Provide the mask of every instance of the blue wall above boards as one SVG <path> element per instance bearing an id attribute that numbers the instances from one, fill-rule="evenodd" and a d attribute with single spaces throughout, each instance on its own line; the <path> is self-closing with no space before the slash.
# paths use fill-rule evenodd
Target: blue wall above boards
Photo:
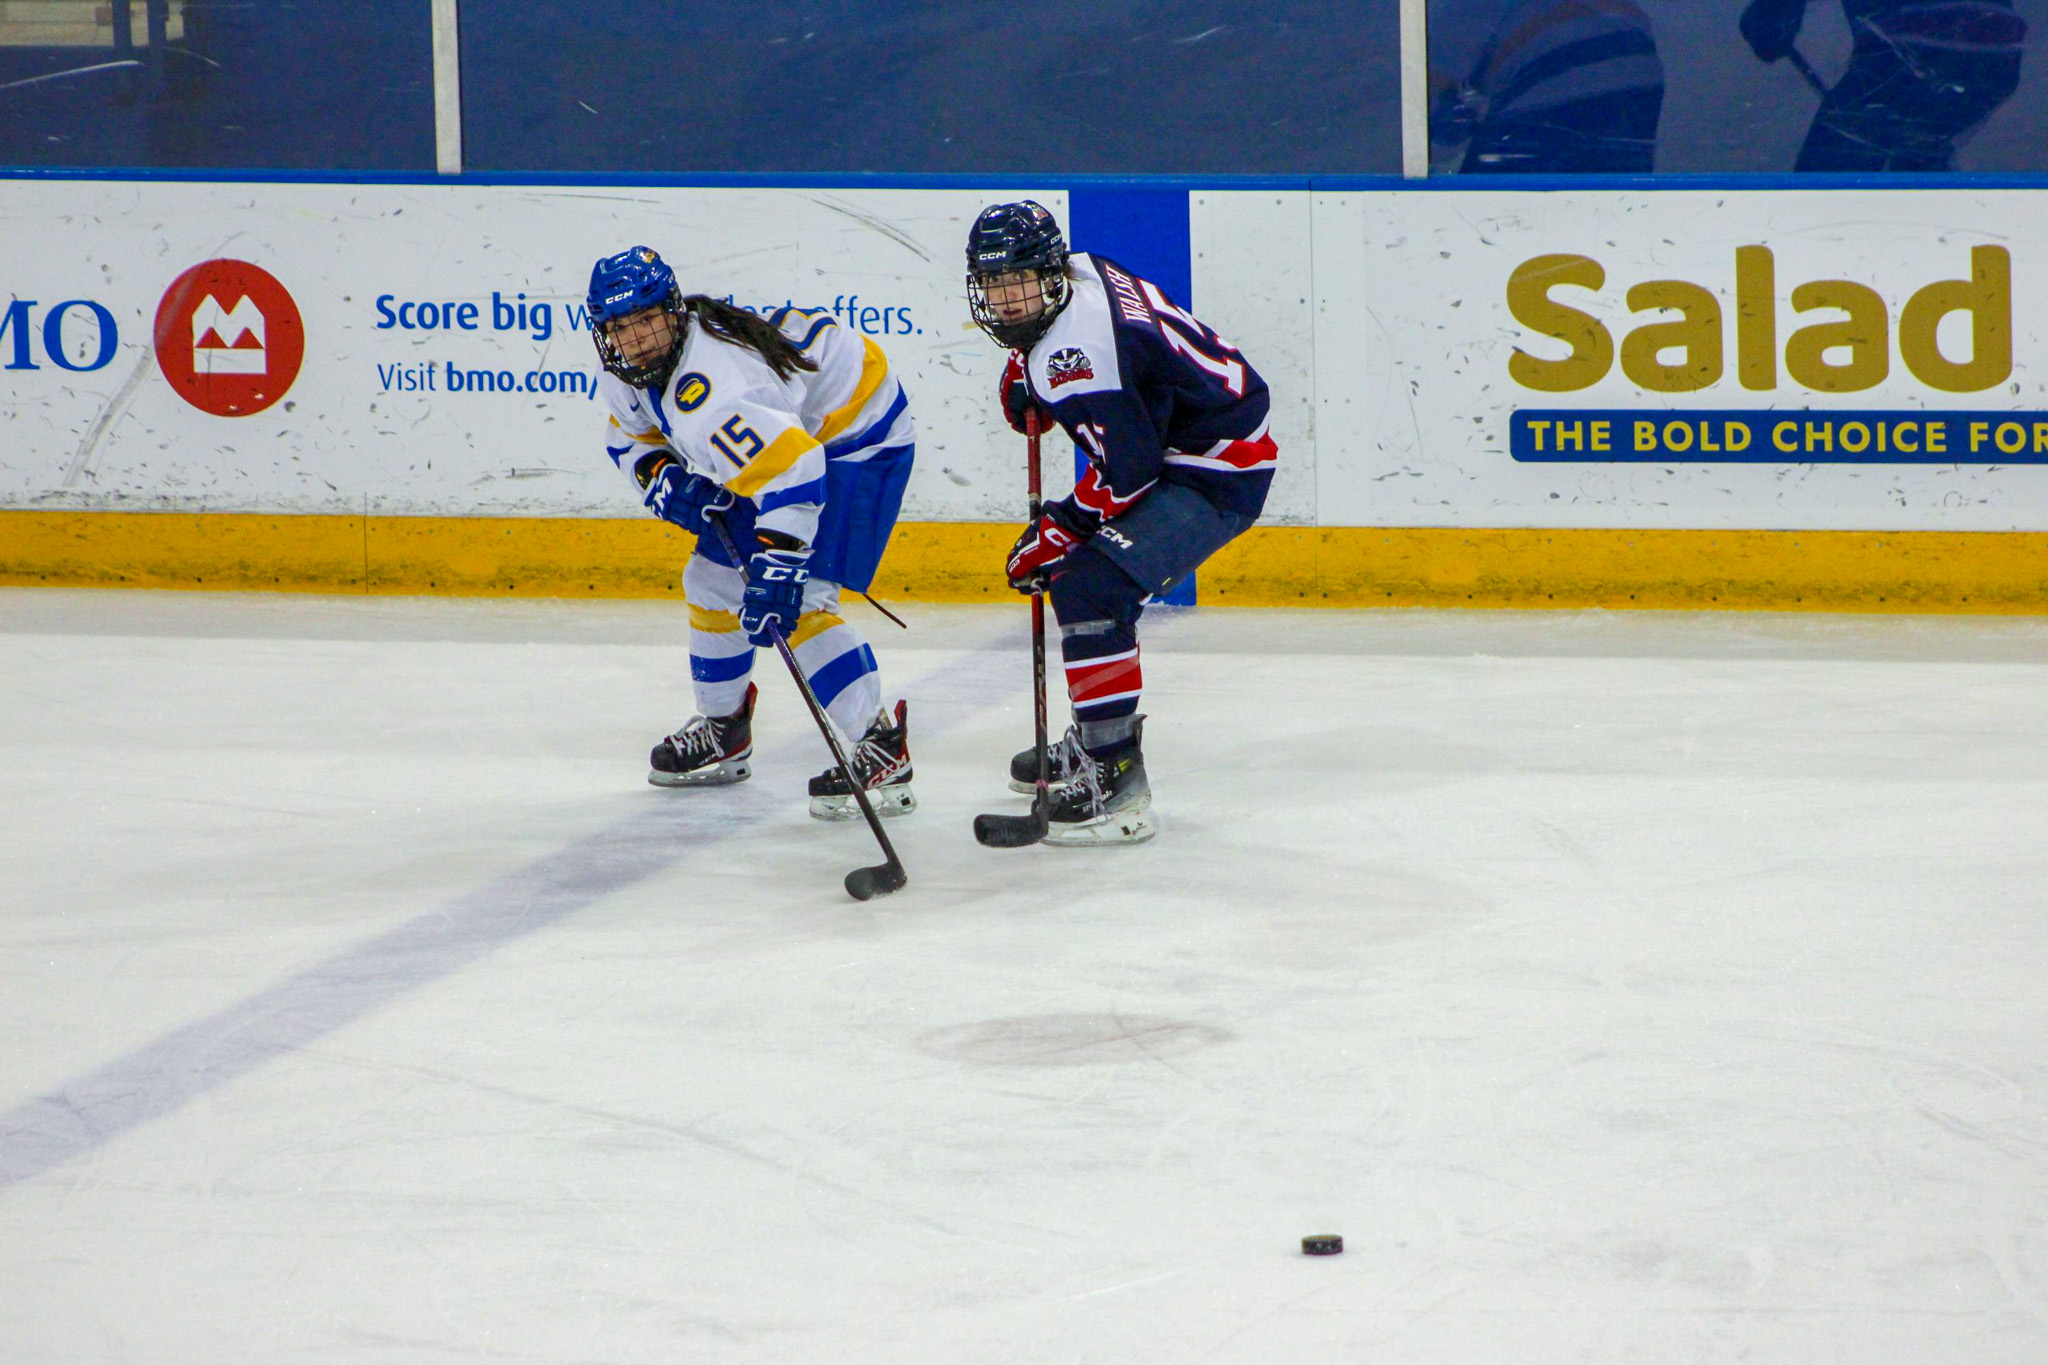
<path id="1" fill-rule="evenodd" d="M 1914 173 L 2048 171 L 2048 0 L 1602 0 L 1430 0 L 1428 15 L 1432 167 L 1437 173 L 1539 174 L 1681 172 Z"/>
<path id="2" fill-rule="evenodd" d="M 466 166 L 473 171 L 542 170 L 630 173 L 676 171 L 1214 174 L 1397 174 L 1400 167 L 1398 0 L 1279 0 L 1257 7 L 1215 0 L 887 0 L 851 6 L 778 0 L 735 7 L 628 0 L 597 7 L 561 0 L 462 0 Z"/>
<path id="3" fill-rule="evenodd" d="M 431 39 L 427 5 L 379 3 L 375 0 L 255 0 L 251 3 L 206 4 L 185 0 L 49 0 L 0 15 L 0 164 L 15 166 L 382 171 L 432 171 L 435 167 Z"/>
<path id="4" fill-rule="evenodd" d="M 1077 188 L 1070 191 L 1067 233 L 1072 248 L 1102 254 L 1159 285 L 1171 299 L 1199 313 L 1199 302 L 1192 299 L 1192 257 L 1188 191 L 1175 188 L 1124 187 L 1120 188 Z M 1197 578 L 1192 574 L 1159 600 L 1170 605 L 1194 605 L 1197 600 Z M 1077 479 L 1085 466 L 1085 454 L 1075 446 L 1074 459 Z"/>
<path id="5" fill-rule="evenodd" d="M 1399 0 L 1279 0 L 1255 10 L 1223 0 L 870 0 L 857 7 L 775 0 L 728 6 L 625 0 L 594 8 L 560 0 L 461 0 L 464 163 L 470 171 L 615 177 L 735 175 L 1312 177 L 1321 182 L 1398 174 L 1400 122 Z M 1856 174 L 1927 177 L 2048 172 L 2048 0 L 1479 0 L 1428 0 L 1430 165 L 1438 175 Z M 422 0 L 39 0 L 0 7 L 0 168 L 429 174 L 437 170 L 430 7 Z"/>

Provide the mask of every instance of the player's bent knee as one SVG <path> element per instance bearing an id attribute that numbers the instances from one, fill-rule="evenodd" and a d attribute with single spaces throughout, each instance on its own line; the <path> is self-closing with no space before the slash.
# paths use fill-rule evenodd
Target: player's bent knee
<path id="1" fill-rule="evenodd" d="M 745 586 L 738 572 L 732 568 L 711 562 L 698 554 L 686 564 L 683 575 L 683 585 L 686 600 L 695 605 L 714 610 L 733 611 L 740 606 Z"/>
<path id="2" fill-rule="evenodd" d="M 1050 593 L 1056 614 L 1063 623 L 1101 619 L 1121 621 L 1134 616 L 1145 596 L 1145 590 L 1118 566 L 1091 546 L 1083 546 L 1073 552 L 1052 582 Z"/>

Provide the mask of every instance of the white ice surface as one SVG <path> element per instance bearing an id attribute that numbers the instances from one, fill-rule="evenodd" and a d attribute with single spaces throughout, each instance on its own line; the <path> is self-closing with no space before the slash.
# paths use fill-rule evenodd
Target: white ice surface
<path id="1" fill-rule="evenodd" d="M 2040 1365 L 2048 1332 L 2048 622 L 1692 615 L 1193 612 L 1146 623 L 1147 747 L 1163 832 L 1136 850 L 988 852 L 967 833 L 976 810 L 1023 810 L 1001 771 L 1029 730 L 1028 666 L 1019 609 L 916 609 L 908 636 L 867 615 L 890 688 L 909 694 L 921 811 L 892 825 L 913 877 L 899 896 L 857 905 L 839 878 L 875 856 L 864 828 L 808 821 L 800 793 L 823 751 L 774 659 L 763 658 L 757 779 L 725 793 L 646 787 L 644 750 L 689 713 L 682 614 L 674 606 L 5 591 L 0 602 L 0 1361 L 15 1362 L 1119 1362 L 1887 1362 Z M 1301 1235 L 1342 1233 L 1343 1257 L 1303 1258 Z"/>

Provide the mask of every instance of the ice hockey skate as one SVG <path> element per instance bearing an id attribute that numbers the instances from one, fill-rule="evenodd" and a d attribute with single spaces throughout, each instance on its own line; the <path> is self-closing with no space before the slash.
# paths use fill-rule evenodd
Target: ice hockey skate
<path id="1" fill-rule="evenodd" d="M 1140 843 L 1150 839 L 1157 830 L 1150 815 L 1151 795 L 1139 741 L 1142 736 L 1142 720 L 1131 745 L 1107 759 L 1097 759 L 1081 748 L 1073 730 L 1059 748 L 1072 754 L 1073 775 L 1049 793 L 1051 804 L 1044 843 L 1057 846 L 1082 847 Z"/>
<path id="2" fill-rule="evenodd" d="M 1075 755 L 1081 752 L 1071 730 L 1067 740 L 1051 744 L 1048 749 L 1048 767 L 1049 783 L 1056 785 L 1071 780 L 1075 770 Z M 1012 791 L 1027 795 L 1035 794 L 1038 775 L 1036 747 L 1024 749 L 1013 756 L 1010 764 L 1008 785 Z"/>
<path id="3" fill-rule="evenodd" d="M 849 757 L 850 766 L 863 785 L 877 814 L 885 817 L 906 814 L 916 809 L 917 802 L 911 787 L 912 769 L 907 746 L 907 702 L 899 700 L 893 714 L 886 709 L 879 713 Z M 860 818 L 860 809 L 839 767 L 834 765 L 809 781 L 810 816 L 821 820 L 834 821 Z"/>
<path id="4" fill-rule="evenodd" d="M 693 716 L 681 729 L 655 746 L 650 755 L 649 784 L 670 788 L 729 785 L 744 781 L 751 775 L 751 717 L 758 689 L 750 682 L 741 710 L 727 717 Z"/>

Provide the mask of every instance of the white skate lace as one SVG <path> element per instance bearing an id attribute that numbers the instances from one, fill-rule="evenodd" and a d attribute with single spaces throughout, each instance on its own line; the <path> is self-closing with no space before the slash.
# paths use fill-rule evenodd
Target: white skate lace
<path id="1" fill-rule="evenodd" d="M 1071 727 L 1058 747 L 1057 765 L 1064 770 L 1064 780 L 1079 787 L 1088 794 L 1091 810 L 1099 814 L 1106 809 L 1107 796 L 1102 780 L 1105 766 L 1094 760 L 1082 745 L 1077 727 Z"/>
<path id="2" fill-rule="evenodd" d="M 714 761 L 723 757 L 723 745 L 713 721 L 701 715 L 691 717 L 683 728 L 670 737 L 670 743 L 684 759 L 690 760 L 690 766 L 697 766 L 702 762 Z"/>
<path id="3" fill-rule="evenodd" d="M 870 734 L 862 739 L 853 756 L 853 766 L 865 787 L 872 789 L 894 773 L 898 757 L 887 745 Z"/>
<path id="4" fill-rule="evenodd" d="M 1078 727 L 1070 726 L 1062 738 L 1051 747 L 1049 753 L 1049 765 L 1052 779 L 1056 782 L 1072 781 L 1082 769 L 1089 767 L 1086 750 L 1082 744 Z"/>

